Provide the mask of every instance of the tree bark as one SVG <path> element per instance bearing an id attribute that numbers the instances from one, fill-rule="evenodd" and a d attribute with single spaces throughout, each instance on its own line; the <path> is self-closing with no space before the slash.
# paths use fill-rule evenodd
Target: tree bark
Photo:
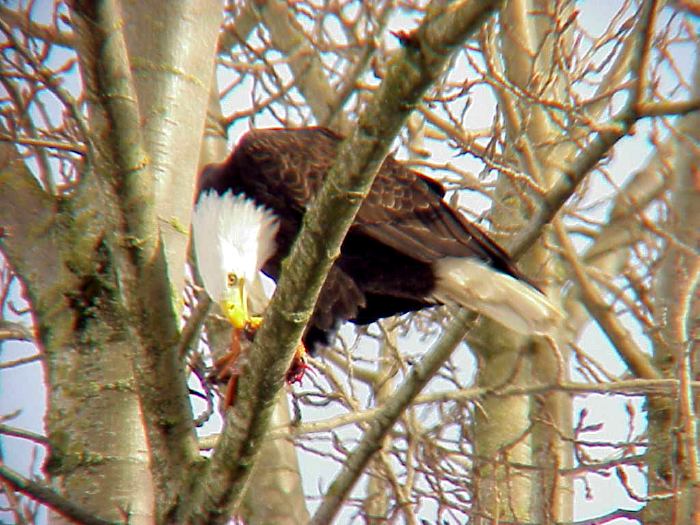
<path id="1" fill-rule="evenodd" d="M 235 407 L 227 416 L 226 428 L 204 476 L 196 482 L 192 500 L 180 515 L 182 519 L 217 522 L 230 512 L 239 502 L 270 418 L 273 402 L 327 272 L 338 253 L 339 246 L 393 140 L 409 113 L 411 108 L 442 72 L 450 53 L 459 47 L 467 36 L 478 28 L 495 6 L 496 2 L 457 2 L 427 18 L 412 36 L 412 40 L 389 66 L 390 73 L 361 116 L 353 133 L 341 144 L 338 156 L 326 183 L 315 200 L 314 207 L 305 214 L 303 227 L 285 264 L 277 289 L 255 341 L 256 367 L 244 362 L 239 388 L 239 397 Z"/>
<path id="2" fill-rule="evenodd" d="M 475 421 L 475 447 L 479 460 L 478 512 L 485 524 L 499 519 L 548 523 L 571 520 L 571 484 L 559 476 L 559 469 L 571 466 L 572 459 L 570 447 L 559 432 L 571 427 L 571 399 L 561 392 L 541 396 L 486 399 Z M 554 61 L 554 48 L 567 38 L 555 30 L 556 21 L 566 18 L 566 12 L 555 12 L 551 3 L 532 0 L 512 0 L 506 3 L 501 13 L 500 43 L 503 61 L 498 73 L 524 93 L 543 98 L 558 98 L 565 92 L 565 75 Z M 551 347 L 561 339 L 525 341 L 521 338 L 500 335 L 501 329 L 490 323 L 485 323 L 469 342 L 479 356 L 478 385 L 497 389 L 506 384 L 546 383 L 567 377 L 567 357 Z M 568 146 L 552 123 L 547 109 L 539 104 L 527 104 L 525 100 L 516 101 L 506 89 L 498 91 L 509 139 L 505 155 L 540 188 L 549 189 L 562 174 L 550 159 L 558 159 Z M 530 189 L 501 176 L 497 188 L 497 199 L 503 206 L 492 211 L 492 222 L 502 231 L 519 231 L 530 216 Z M 552 298 L 559 286 L 552 278 L 557 274 L 550 252 L 545 246 L 546 234 L 521 259 L 520 268 L 537 281 Z M 530 464 L 536 467 L 533 473 L 514 468 L 509 463 Z M 491 48 L 490 54 L 496 62 L 492 44 L 488 40 L 484 43 Z M 531 16 L 536 11 L 543 16 Z"/>
<path id="3" fill-rule="evenodd" d="M 188 161 L 180 157 L 174 167 L 190 169 L 181 189 L 165 175 L 162 165 L 169 152 L 182 152 L 184 148 L 172 146 L 153 152 L 158 128 L 168 138 L 191 107 L 171 108 L 169 124 L 158 124 L 155 131 L 140 127 L 139 93 L 129 67 L 133 64 L 122 34 L 122 14 L 132 11 L 113 2 L 98 4 L 75 2 L 72 6 L 76 40 L 90 110 L 84 139 L 89 143 L 82 176 L 75 194 L 59 199 L 57 218 L 63 251 L 59 262 L 73 278 L 59 283 L 68 313 L 60 326 L 38 303 L 36 309 L 40 338 L 45 351 L 50 400 L 47 427 L 52 447 L 46 470 L 59 479 L 67 495 L 96 514 L 113 520 L 129 514 L 133 523 L 149 523 L 163 516 L 172 503 L 189 471 L 187 467 L 198 460 L 183 366 L 176 354 L 179 318 L 175 298 L 181 294 L 186 231 L 162 241 L 160 224 L 173 199 L 188 224 L 192 184 L 197 162 L 198 142 Z M 159 108 L 181 97 L 198 108 L 196 93 L 186 91 L 183 77 L 207 96 L 215 38 L 209 35 L 209 52 L 193 47 L 172 54 L 184 62 L 170 63 L 150 49 L 140 56 L 183 78 L 160 87 L 152 78 L 150 108 Z M 172 27 L 181 17 L 173 17 L 148 37 L 171 51 L 177 44 Z M 203 127 L 204 110 L 199 110 L 184 128 L 186 136 Z M 206 69 L 204 80 L 198 87 L 195 66 Z M 209 16 L 210 30 L 214 35 L 221 20 Z M 52 334 L 63 329 L 67 337 L 58 342 Z M 179 243 L 179 257 L 171 250 L 173 242 Z M 155 13 L 140 13 L 150 20 L 156 20 Z M 177 142 L 191 143 L 180 135 Z M 206 47 L 206 37 L 197 41 Z M 207 31 L 199 19 L 200 30 Z"/>
<path id="4" fill-rule="evenodd" d="M 265 440 L 261 447 L 260 460 L 252 476 L 239 512 L 240 516 L 250 525 L 270 523 L 290 524 L 305 524 L 309 518 L 304 495 L 296 450 L 293 441 L 284 439 Z M 209 103 L 207 113 L 208 126 L 205 131 L 200 154 L 200 169 L 207 164 L 223 161 L 228 154 L 228 149 L 225 131 L 220 125 L 223 121 L 219 92 L 216 80 L 216 71 L 214 67 L 212 74 Z M 217 358 L 225 355 L 230 345 L 231 325 L 210 318 L 206 325 L 209 345 L 213 356 Z M 289 413 L 288 401 L 286 395 L 280 395 L 277 400 L 270 424 L 275 427 L 287 427 L 291 420 Z"/>
<path id="5" fill-rule="evenodd" d="M 684 118 L 682 129 L 687 133 L 679 135 L 673 158 L 673 172 L 672 193 L 669 211 L 669 233 L 656 286 L 655 315 L 659 333 L 654 339 L 653 357 L 657 367 L 665 377 L 681 377 L 681 386 L 678 403 L 670 401 L 649 407 L 649 431 L 650 445 L 647 452 L 649 463 L 648 478 L 649 494 L 666 494 L 671 490 L 675 497 L 650 500 L 645 509 L 645 524 L 677 523 L 700 523 L 700 479 L 696 407 L 697 399 L 688 388 L 688 381 L 698 375 L 697 362 L 693 363 L 690 357 L 697 353 L 697 337 L 700 303 L 698 299 L 698 284 L 700 277 L 700 259 L 697 254 L 700 247 L 700 188 L 698 184 L 700 165 L 695 148 L 700 136 L 700 114 L 696 113 Z M 700 64 L 696 63 L 693 94 L 700 97 Z"/>

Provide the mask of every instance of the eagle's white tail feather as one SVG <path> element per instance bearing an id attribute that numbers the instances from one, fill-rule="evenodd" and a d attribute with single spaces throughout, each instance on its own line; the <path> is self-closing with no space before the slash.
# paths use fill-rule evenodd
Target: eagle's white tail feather
<path id="1" fill-rule="evenodd" d="M 432 295 L 440 302 L 448 304 L 455 303 L 476 311 L 520 333 L 528 335 L 543 334 L 552 334 L 564 314 L 543 295 L 527 284 L 492 268 L 477 259 L 448 257 L 433 263 L 436 276 L 436 287 Z"/>

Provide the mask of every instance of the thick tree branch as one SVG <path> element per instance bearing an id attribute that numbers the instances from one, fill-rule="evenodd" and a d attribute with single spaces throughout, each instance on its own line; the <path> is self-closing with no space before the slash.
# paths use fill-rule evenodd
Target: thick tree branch
<path id="1" fill-rule="evenodd" d="M 125 317 L 118 301 L 94 301 L 95 297 L 112 297 L 112 260 L 105 264 L 105 224 L 109 222 L 105 197 L 99 192 L 92 192 L 86 200 L 86 185 L 69 196 L 52 197 L 43 192 L 23 162 L 16 160 L 3 168 L 0 178 L 1 196 L 0 219 L 5 231 L 1 247 L 27 288 L 34 316 L 36 332 L 42 348 L 51 409 L 46 419 L 47 431 L 51 440 L 46 468 L 49 475 L 62 481 L 68 497 L 86 509 L 104 516 L 118 517 L 119 505 L 129 506 L 135 519 L 147 512 L 150 485 L 138 400 L 132 389 L 129 353 L 133 346 L 133 338 L 126 344 L 128 330 L 122 322 Z M 114 446 L 119 439 L 117 432 L 99 432 L 97 413 L 110 415 L 135 446 L 128 451 Z M 144 478 L 143 491 L 127 494 L 123 487 Z M 99 485 L 85 479 L 87 469 L 105 479 L 110 480 Z M 88 462 L 95 457 L 109 457 L 98 464 Z M 1 143 L 0 149 L 13 148 L 9 144 Z M 82 490 L 81 483 L 91 486 L 89 491 Z M 109 366 L 100 366 L 108 355 Z M 141 448 L 135 443 L 143 437 Z M 104 315 L 108 307 L 113 315 Z"/>
<path id="2" fill-rule="evenodd" d="M 194 175 L 198 161 L 199 145 L 191 136 L 200 137 L 204 126 L 206 106 L 196 101 L 206 101 L 221 10 L 218 2 L 204 0 L 200 2 L 178 2 L 117 5 L 113 2 L 74 2 L 76 29 L 83 47 L 80 55 L 96 135 L 95 180 L 117 211 L 111 247 L 119 272 L 120 286 L 139 341 L 133 345 L 136 381 L 149 443 L 159 518 L 168 512 L 189 475 L 188 467 L 199 460 L 188 394 L 186 377 L 178 346 L 179 301 L 184 275 L 186 235 L 182 230 L 188 226 Z M 178 39 L 197 43 L 182 47 Z M 170 14 L 165 19 L 156 15 L 166 10 Z M 128 49 L 125 34 L 128 30 L 131 37 Z"/>
<path id="3" fill-rule="evenodd" d="M 254 366 L 250 361 L 243 364 L 237 403 L 226 415 L 225 430 L 203 476 L 195 481 L 190 506 L 181 510 L 181 521 L 214 523 L 226 520 L 240 499 L 268 424 L 273 403 L 326 275 L 339 251 L 339 246 L 393 141 L 415 104 L 441 73 L 448 59 L 469 35 L 473 34 L 498 3 L 494 1 L 461 1 L 433 11 L 415 32 L 405 36 L 405 48 L 389 64 L 384 82 L 362 114 L 356 127 L 340 148 L 337 160 L 315 203 L 305 216 L 303 229 L 284 265 L 283 272 L 252 351 L 256 357 Z"/>
<path id="4" fill-rule="evenodd" d="M 215 62 L 216 47 L 223 15 L 222 0 L 153 0 L 148 2 L 122 3 L 123 31 L 140 115 L 144 149 L 147 154 L 154 180 L 153 212 L 158 224 L 158 242 L 163 253 L 165 276 L 156 264 L 147 281 L 161 282 L 168 288 L 151 290 L 147 299 L 154 311 L 159 309 L 158 301 L 169 301 L 176 322 L 182 307 L 181 299 L 184 286 L 184 268 L 187 257 L 187 246 L 190 218 L 201 143 L 205 127 L 206 113 Z M 155 322 L 151 329 L 157 330 L 159 325 Z"/>
<path id="5" fill-rule="evenodd" d="M 568 263 L 575 283 L 580 293 L 581 299 L 589 312 L 610 340 L 613 346 L 632 372 L 638 377 L 645 379 L 658 379 L 662 377 L 656 369 L 647 355 L 635 344 L 632 336 L 629 332 L 620 322 L 612 308 L 603 298 L 591 281 L 582 263 L 576 254 L 575 249 L 561 221 L 555 219 L 554 227 L 559 243 L 562 248 L 562 256 Z"/>
<path id="6" fill-rule="evenodd" d="M 681 101 L 649 102 L 640 104 L 638 110 L 640 117 L 659 117 L 679 115 L 685 115 L 700 110 L 700 99 L 692 99 L 694 100 Z"/>
<path id="7" fill-rule="evenodd" d="M 271 42 L 277 49 L 288 57 L 289 65 L 295 79 L 295 84 L 311 109 L 317 122 L 325 122 L 332 127 L 341 131 L 347 129 L 347 123 L 343 113 L 334 112 L 335 104 L 334 90 L 328 81 L 321 61 L 316 50 L 308 41 L 289 9 L 286 3 L 278 0 L 267 0 L 262 2 L 251 2 L 263 22 L 270 32 Z M 331 121 L 330 117 L 332 112 L 336 114 L 335 121 Z"/>
<path id="8" fill-rule="evenodd" d="M 33 341 L 35 340 L 31 332 L 24 324 L 0 319 L 0 342 L 4 340 Z"/>
<path id="9" fill-rule="evenodd" d="M 26 478 L 4 465 L 0 464 L 0 479 L 4 480 L 7 484 L 15 490 L 23 494 L 48 507 L 57 513 L 79 524 L 86 525 L 117 525 L 117 522 L 108 521 L 99 518 L 64 497 L 49 487 Z"/>
<path id="10" fill-rule="evenodd" d="M 155 183 L 145 150 L 141 127 L 133 124 L 140 122 L 139 107 L 129 64 L 129 58 L 121 28 L 123 23 L 117 6 L 112 2 L 99 3 L 75 1 L 73 7 L 84 23 L 78 29 L 83 51 L 81 55 L 88 93 L 92 103 L 103 107 L 110 126 L 109 140 L 113 151 L 109 152 L 110 160 L 117 166 L 116 179 L 109 181 L 115 188 L 120 198 L 118 202 L 127 224 L 127 233 L 139 247 L 138 253 L 145 259 L 151 259 L 158 246 L 157 233 L 159 229 L 153 204 L 155 189 Z"/>
<path id="11" fill-rule="evenodd" d="M 666 230 L 668 234 L 660 260 L 660 266 L 654 285 L 654 318 L 658 331 L 654 340 L 654 358 L 664 376 L 676 376 L 682 381 L 677 403 L 670 402 L 668 411 L 650 412 L 649 432 L 651 445 L 648 452 L 650 470 L 649 481 L 650 489 L 659 487 L 658 478 L 651 472 L 672 472 L 675 480 L 673 501 L 662 503 L 655 502 L 648 506 L 649 521 L 653 522 L 672 512 L 676 515 L 679 523 L 700 523 L 700 460 L 698 456 L 697 396 L 690 390 L 690 383 L 698 372 L 697 337 L 700 315 L 700 304 L 698 292 L 700 284 L 700 257 L 697 250 L 700 245 L 700 187 L 697 182 L 700 169 L 696 145 L 700 139 L 700 113 L 692 113 L 686 120 L 686 134 L 675 136 L 679 143 L 671 162 L 673 168 L 672 193 L 668 206 L 670 215 Z M 696 62 L 693 77 L 693 95 L 696 99 L 700 94 L 700 63 Z M 668 429 L 671 424 L 678 430 L 669 438 Z"/>
<path id="12" fill-rule="evenodd" d="M 496 389 L 489 387 L 477 387 L 435 392 L 416 396 L 410 403 L 414 406 L 448 402 L 453 401 L 461 403 L 480 400 L 487 396 L 502 398 L 517 396 L 527 396 L 558 392 L 584 395 L 591 394 L 616 394 L 628 396 L 673 395 L 683 387 L 680 380 L 672 379 L 630 379 L 603 383 L 583 383 L 577 382 L 545 383 L 530 385 L 507 385 Z M 365 422 L 373 423 L 384 407 L 379 407 L 354 412 L 323 420 L 272 428 L 266 439 L 274 440 L 296 438 L 311 434 L 328 432 L 347 425 L 354 425 Z M 200 448 L 205 451 L 215 446 L 217 436 L 208 436 L 200 440 Z M 700 381 L 690 381 L 688 388 L 700 394 Z"/>
<path id="13" fill-rule="evenodd" d="M 323 525 L 332 522 L 343 502 L 365 469 L 373 455 L 381 449 L 384 438 L 399 418 L 449 357 L 457 346 L 461 343 L 475 318 L 474 315 L 464 310 L 460 310 L 450 327 L 439 341 L 411 370 L 407 378 L 396 391 L 374 415 L 371 425 L 364 433 L 360 442 L 346 459 L 343 468 L 325 492 L 326 496 L 310 522 L 311 525 Z"/>
<path id="14" fill-rule="evenodd" d="M 686 450 L 684 455 L 685 461 L 682 467 L 684 476 L 688 482 L 689 487 L 693 492 L 691 497 L 695 503 L 694 515 L 696 519 L 700 517 L 700 502 L 696 499 L 700 492 L 700 462 L 698 444 L 696 396 L 693 391 L 694 375 L 692 356 L 694 350 L 692 340 L 693 334 L 697 323 L 693 316 L 694 310 L 697 310 L 696 299 L 700 290 L 700 257 L 686 269 L 687 274 L 678 287 L 679 295 L 681 299 L 679 307 L 673 312 L 674 318 L 672 322 L 676 325 L 681 342 L 678 346 L 679 375 L 680 379 L 679 398 L 679 415 L 682 428 L 680 440 Z"/>
<path id="15" fill-rule="evenodd" d="M 0 248 L 16 271 L 24 281 L 32 300 L 36 301 L 40 295 L 46 295 L 60 279 L 61 267 L 59 248 L 52 236 L 45 234 L 51 229 L 56 218 L 56 204 L 53 198 L 43 190 L 38 182 L 32 175 L 12 144 L 1 142 L 0 149 L 0 222 L 2 233 L 0 237 Z M 53 296 L 56 301 L 62 303 L 64 298 Z M 42 272 L 36 272 L 35 268 L 41 268 Z"/>
<path id="16" fill-rule="evenodd" d="M 297 452 L 292 441 L 265 441 L 260 452 L 261 458 L 250 480 L 250 484 L 239 509 L 238 516 L 248 523 L 272 523 L 283 522 L 287 525 L 308 523 L 309 516 L 304 496 Z M 200 153 L 200 165 L 223 161 L 228 153 L 226 136 L 222 129 L 216 128 L 205 134 Z M 208 344 L 214 359 L 225 355 L 230 350 L 231 328 L 229 323 L 211 320 L 207 325 Z M 221 102 L 216 81 L 211 82 L 208 112 L 210 126 L 222 121 Z M 287 423 L 290 419 L 287 396 L 281 393 L 278 397 L 271 421 L 272 425 Z M 216 70 L 211 73 L 216 78 Z M 260 501 L 265 501 L 265 505 L 260 505 Z M 184 339 L 186 330 L 182 330 Z M 254 286 L 262 284 L 257 281 Z M 209 302 L 208 295 L 203 292 Z M 223 33 L 220 38 L 226 38 Z"/>
<path id="17" fill-rule="evenodd" d="M 598 127 L 597 134 L 583 150 L 566 164 L 561 167 L 553 167 L 560 172 L 556 178 L 545 176 L 547 180 L 557 180 L 538 204 L 534 217 L 529 218 L 527 226 L 521 231 L 515 240 L 515 244 L 523 250 L 527 250 L 539 236 L 539 225 L 550 223 L 556 212 L 573 193 L 586 176 L 617 142 L 627 135 L 636 121 L 643 117 L 639 110 L 643 103 L 644 72 L 639 70 L 646 59 L 649 42 L 649 32 L 656 10 L 656 1 L 652 0 L 643 4 L 637 24 L 635 37 L 630 40 L 629 55 L 625 53 L 620 56 L 618 62 L 606 80 L 606 86 L 628 70 L 638 73 L 632 85 L 630 96 L 626 105 L 611 121 Z M 537 169 L 537 163 L 528 164 L 529 169 Z M 516 251 L 511 251 L 512 256 L 521 255 Z M 630 69 L 623 68 L 627 63 Z M 600 105 L 597 110 L 603 110 Z"/>

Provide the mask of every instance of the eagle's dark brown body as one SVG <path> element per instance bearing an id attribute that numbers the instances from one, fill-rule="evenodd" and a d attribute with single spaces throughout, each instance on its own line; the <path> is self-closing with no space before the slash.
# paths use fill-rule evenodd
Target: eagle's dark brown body
<path id="1" fill-rule="evenodd" d="M 334 265 L 322 290 L 304 339 L 308 348 L 313 348 L 315 343 L 327 343 L 329 335 L 340 321 L 349 320 L 363 325 L 382 318 L 419 309 L 437 303 L 430 295 L 436 285 L 433 263 L 446 257 L 477 258 L 495 269 L 519 279 L 524 279 L 502 249 L 443 200 L 444 190 L 438 182 L 407 168 L 389 156 L 385 161 L 342 246 L 340 256 Z M 324 128 L 257 130 L 246 133 L 225 163 L 207 167 L 200 178 L 198 192 L 215 189 L 220 195 L 232 190 L 234 194 L 243 193 L 257 203 L 272 209 L 279 218 L 280 227 L 276 236 L 277 251 L 263 266 L 264 273 L 277 281 L 282 259 L 287 255 L 299 230 L 306 207 L 316 194 L 335 159 L 341 137 Z"/>

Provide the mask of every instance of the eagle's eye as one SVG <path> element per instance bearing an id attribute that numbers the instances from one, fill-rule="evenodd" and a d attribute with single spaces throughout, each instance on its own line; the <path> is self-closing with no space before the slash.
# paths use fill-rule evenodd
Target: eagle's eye
<path id="1" fill-rule="evenodd" d="M 238 283 L 239 279 L 236 274 L 232 273 L 229 273 L 227 277 L 228 279 L 228 286 L 231 287 L 236 286 Z"/>

